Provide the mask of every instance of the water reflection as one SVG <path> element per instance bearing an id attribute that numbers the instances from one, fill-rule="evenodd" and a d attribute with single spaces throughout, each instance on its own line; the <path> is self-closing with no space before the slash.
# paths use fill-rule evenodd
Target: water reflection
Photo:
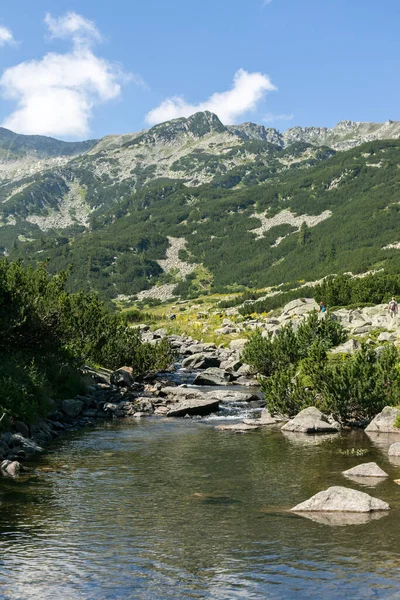
<path id="1" fill-rule="evenodd" d="M 322 444 L 326 442 L 331 442 L 340 437 L 340 433 L 326 434 L 311 434 L 295 432 L 285 431 L 281 431 L 282 435 L 289 441 L 294 444 L 305 446 L 313 446 Z"/>
<path id="2" fill-rule="evenodd" d="M 346 480 L 347 479 L 359 485 L 359 486 L 370 487 L 374 487 L 379 484 L 387 478 L 385 477 L 360 476 L 345 474 Z"/>
<path id="3" fill-rule="evenodd" d="M 166 599 L 297 598 L 369 598 L 372 587 L 376 598 L 395 598 L 400 585 L 400 550 L 399 487 L 392 483 L 398 473 L 389 463 L 384 465 L 381 452 L 372 447 L 371 454 L 390 475 L 380 484 L 379 496 L 393 507 L 387 517 L 363 522 L 362 537 L 350 527 L 337 527 L 337 513 L 321 522 L 321 513 L 312 513 L 316 523 L 288 512 L 291 507 L 329 486 L 343 483 L 341 472 L 357 464 L 359 458 L 341 455 L 340 450 L 357 446 L 364 448 L 368 442 L 364 434 L 316 437 L 318 443 L 297 443 L 278 430 L 257 431 L 248 436 L 221 435 L 207 424 L 191 420 L 151 419 L 138 423 L 112 424 L 83 433 L 71 434 L 53 446 L 51 453 L 39 458 L 35 466 L 41 474 L 22 481 L 0 481 L 2 508 L 0 515 L 1 546 L 0 577 L 0 596 L 12 600 L 34 598 L 162 600 Z"/>
<path id="4" fill-rule="evenodd" d="M 305 512 L 293 513 L 300 517 L 304 517 L 313 521 L 319 524 L 326 525 L 333 527 L 355 525 L 364 525 L 382 518 L 388 516 L 389 512 L 385 511 L 380 512 L 362 513 L 340 512 Z"/>

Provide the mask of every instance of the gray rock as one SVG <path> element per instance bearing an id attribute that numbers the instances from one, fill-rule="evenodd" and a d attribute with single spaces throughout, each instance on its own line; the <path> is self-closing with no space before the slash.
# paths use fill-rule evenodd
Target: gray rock
<path id="1" fill-rule="evenodd" d="M 121 387 L 129 387 L 133 384 L 135 379 L 132 367 L 127 366 L 123 366 L 118 369 L 111 374 L 110 380 L 112 384 Z"/>
<path id="2" fill-rule="evenodd" d="M 219 328 L 215 330 L 215 334 L 220 335 L 227 335 L 232 334 L 237 332 L 237 329 L 238 328 L 227 325 L 225 327 Z"/>
<path id="3" fill-rule="evenodd" d="M 378 337 L 377 340 L 378 342 L 391 341 L 395 341 L 397 336 L 392 333 L 388 332 L 381 332 Z"/>
<path id="4" fill-rule="evenodd" d="M 170 417 L 183 417 L 186 415 L 207 415 L 218 410 L 219 404 L 219 400 L 214 398 L 207 397 L 183 400 L 168 411 L 167 416 Z"/>
<path id="5" fill-rule="evenodd" d="M 311 512 L 315 511 L 320 512 L 330 512 L 334 511 L 341 512 L 347 512 L 368 513 L 372 511 L 380 511 L 389 510 L 390 506 L 385 502 L 379 499 L 374 498 L 363 492 L 340 486 L 334 486 L 318 493 L 309 499 L 297 505 L 291 509 L 294 512 Z"/>
<path id="6" fill-rule="evenodd" d="M 32 439 L 28 439 L 18 433 L 19 434 L 14 434 L 10 440 L 9 445 L 11 448 L 18 447 L 24 450 L 26 454 L 34 454 L 39 452 L 43 452 L 43 448 L 36 444 Z"/>
<path id="7" fill-rule="evenodd" d="M 238 391 L 228 390 L 219 390 L 217 391 L 208 392 L 207 396 L 215 398 L 222 402 L 250 402 L 259 401 L 260 397 L 255 394 Z"/>
<path id="8" fill-rule="evenodd" d="M 134 405 L 137 412 L 150 413 L 150 414 L 154 412 L 153 404 L 150 399 L 145 397 L 137 398 Z M 133 406 L 131 402 L 125 402 L 120 405 L 121 409 L 129 412 L 130 407 Z"/>
<path id="9" fill-rule="evenodd" d="M 243 350 L 244 346 L 247 344 L 248 340 L 247 338 L 237 338 L 239 339 L 232 340 L 229 345 L 229 347 L 233 350 L 239 350 L 239 351 Z"/>
<path id="10" fill-rule="evenodd" d="M 233 380 L 232 374 L 228 372 L 221 369 L 211 368 L 204 371 L 204 373 L 197 375 L 193 382 L 193 385 L 200 385 L 213 386 L 226 385 Z"/>
<path id="11" fill-rule="evenodd" d="M 166 387 L 162 388 L 161 393 L 168 398 L 169 401 L 180 402 L 184 400 L 204 398 L 205 394 L 196 389 L 183 386 L 179 386 L 175 387 L 171 386 Z"/>
<path id="12" fill-rule="evenodd" d="M 327 417 L 315 407 L 308 407 L 302 411 L 282 427 L 283 431 L 295 432 L 311 434 L 316 433 L 336 433 L 340 428 L 340 424 L 334 421 L 329 422 Z"/>
<path id="13" fill-rule="evenodd" d="M 363 477 L 386 477 L 389 475 L 381 469 L 375 462 L 371 462 L 367 463 L 364 463 L 356 466 L 350 469 L 343 471 L 342 474 L 346 476 Z"/>
<path id="14" fill-rule="evenodd" d="M 400 428 L 394 427 L 394 423 L 396 419 L 400 414 L 400 410 L 394 407 L 387 406 L 376 416 L 366 428 L 365 431 L 370 432 L 397 433 L 400 434 Z"/>
<path id="15" fill-rule="evenodd" d="M 192 354 L 184 359 L 182 362 L 182 368 L 201 369 L 205 369 L 215 367 L 219 367 L 220 361 L 218 357 L 214 354 L 207 354 L 203 352 Z"/>
<path id="16" fill-rule="evenodd" d="M 187 354 L 195 354 L 207 352 L 214 352 L 216 349 L 216 345 L 213 343 L 197 343 L 189 345 L 186 349 L 184 353 Z"/>
<path id="17" fill-rule="evenodd" d="M 81 400 L 71 399 L 67 399 L 62 402 L 62 403 L 61 407 L 63 412 L 68 416 L 72 418 L 78 417 L 81 412 L 82 412 L 83 406 L 84 406 L 82 401 Z"/>
<path id="18" fill-rule="evenodd" d="M 388 454 L 389 456 L 393 456 L 400 457 L 400 442 L 395 442 L 389 447 Z"/>
<path id="19" fill-rule="evenodd" d="M 260 425 L 248 424 L 244 423 L 238 423 L 222 425 L 219 425 L 215 427 L 216 430 L 225 431 L 230 431 L 238 433 L 242 433 L 257 430 L 260 428 Z"/>
<path id="20" fill-rule="evenodd" d="M 265 409 L 262 409 L 261 414 L 259 419 L 244 419 L 243 421 L 245 424 L 262 426 L 273 425 L 278 424 L 279 420 L 271 416 L 267 408 L 263 408 Z"/>

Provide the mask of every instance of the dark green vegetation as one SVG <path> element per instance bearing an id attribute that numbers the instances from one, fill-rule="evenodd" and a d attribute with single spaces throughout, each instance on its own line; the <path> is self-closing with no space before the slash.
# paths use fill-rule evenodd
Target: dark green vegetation
<path id="1" fill-rule="evenodd" d="M 192 142 L 210 134 L 212 141 L 227 135 L 227 130 L 215 116 L 206 113 L 156 126 L 122 144 L 117 154 L 100 146 L 97 152 L 76 157 L 65 166 L 0 186 L 0 214 L 4 224 L 0 231 L 0 247 L 6 248 L 12 258 L 22 258 L 26 264 L 34 265 L 45 258 L 49 259 L 49 269 L 53 274 L 73 264 L 74 276 L 68 281 L 69 290 L 98 290 L 102 298 L 109 300 L 120 294 L 132 295 L 157 283 L 179 282 L 179 277 L 163 274 L 157 260 L 165 257 L 169 235 L 187 240 L 187 260 L 202 264 L 210 277 L 211 291 L 220 292 L 257 288 L 300 280 L 312 281 L 331 273 L 362 273 L 369 269 L 384 268 L 386 273 L 399 273 L 398 249 L 382 249 L 398 239 L 399 224 L 400 140 L 372 141 L 345 152 L 299 143 L 284 148 L 265 139 L 252 139 L 242 132 L 240 145 L 225 141 L 224 152 L 217 152 L 217 142 L 198 148 L 172 162 L 168 174 L 178 178 L 155 178 L 157 164 L 140 163 L 146 152 L 162 147 L 187 134 Z M 73 181 L 78 186 L 90 213 L 88 230 L 77 223 L 62 230 L 41 231 L 38 226 L 26 221 L 27 215 L 46 216 L 57 210 Z M 284 210 L 290 210 L 293 214 L 315 216 L 329 210 L 333 215 L 314 227 L 301 226 L 301 231 L 286 223 L 273 227 L 258 240 L 252 231 L 261 225 L 255 214 L 268 212 L 268 218 Z M 130 152 L 136 152 L 130 176 L 121 176 L 120 156 L 129 157 Z M 193 295 L 197 288 L 189 282 L 176 290 L 183 296 Z M 198 185 L 206 176 L 210 183 Z M 278 237 L 285 238 L 275 246 Z"/>
<path id="2" fill-rule="evenodd" d="M 65 291 L 68 273 L 63 272 L 51 277 L 43 264 L 36 269 L 25 269 L 17 262 L 11 263 L 4 259 L 0 262 L 0 390 L 0 411 L 15 418 L 31 420 L 47 411 L 50 406 L 50 398 L 68 398 L 83 390 L 79 369 L 84 363 L 99 365 L 113 369 L 126 365 L 132 365 L 137 376 L 164 368 L 171 362 L 172 355 L 166 341 L 154 346 L 141 342 L 136 330 L 128 327 L 127 320 L 120 315 L 110 314 L 96 294 L 80 292 L 72 295 Z"/>
<path id="3" fill-rule="evenodd" d="M 283 414 L 290 417 L 309 406 L 316 406 L 328 414 L 332 414 L 343 423 L 362 422 L 371 418 L 388 405 L 395 405 L 400 402 L 399 351 L 392 345 L 388 345 L 378 352 L 365 345 L 354 355 L 329 355 L 329 350 L 345 340 L 346 334 L 342 326 L 329 316 L 320 320 L 314 311 L 294 332 L 291 324 L 284 326 L 273 339 L 270 337 L 264 338 L 257 331 L 251 338 L 244 351 L 244 360 L 256 368 L 262 375 L 262 387 L 268 407 L 272 414 Z"/>

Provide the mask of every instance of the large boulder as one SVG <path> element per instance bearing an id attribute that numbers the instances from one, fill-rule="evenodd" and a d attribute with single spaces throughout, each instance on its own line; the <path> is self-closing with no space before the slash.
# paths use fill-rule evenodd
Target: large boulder
<path id="1" fill-rule="evenodd" d="M 78 416 L 82 411 L 83 407 L 83 403 L 81 400 L 73 399 L 67 399 L 62 402 L 62 403 L 61 407 L 63 412 L 69 417 L 74 418 Z"/>
<path id="2" fill-rule="evenodd" d="M 197 375 L 193 382 L 193 385 L 210 386 L 219 386 L 226 385 L 233 380 L 233 375 L 229 372 L 216 368 L 206 369 L 203 373 Z"/>
<path id="3" fill-rule="evenodd" d="M 162 387 L 161 394 L 167 397 L 168 401 L 173 402 L 180 402 L 184 400 L 195 399 L 199 399 L 204 398 L 205 394 L 196 389 L 184 386 L 178 386 L 176 387 L 172 386 Z"/>
<path id="4" fill-rule="evenodd" d="M 208 392 L 207 395 L 218 399 L 222 402 L 238 402 L 243 403 L 256 402 L 260 400 L 260 397 L 255 394 L 248 392 L 248 393 L 240 391 L 230 390 L 215 390 L 217 391 Z"/>
<path id="5" fill-rule="evenodd" d="M 19 433 L 12 435 L 8 443 L 11 449 L 16 447 L 24 450 L 26 454 L 32 455 L 36 453 L 43 452 L 43 448 L 36 444 L 32 439 L 28 439 Z"/>
<path id="6" fill-rule="evenodd" d="M 167 413 L 167 417 L 183 417 L 187 415 L 207 415 L 218 410 L 219 406 L 219 400 L 211 397 L 206 396 L 202 398 L 196 398 L 183 400 L 175 405 Z"/>
<path id="7" fill-rule="evenodd" d="M 400 428 L 394 427 L 394 424 L 397 418 L 400 414 L 400 409 L 391 406 L 387 406 L 377 415 L 365 429 L 366 432 L 396 433 L 400 434 Z"/>
<path id="8" fill-rule="evenodd" d="M 284 306 L 282 316 L 294 316 L 292 315 L 300 316 L 304 315 L 314 310 L 318 310 L 319 307 L 316 301 L 312 298 L 300 298 L 290 302 Z"/>
<path id="9" fill-rule="evenodd" d="M 340 428 L 340 424 L 335 421 L 328 421 L 328 419 L 320 410 L 315 407 L 308 407 L 302 411 L 282 427 L 282 431 L 286 431 L 311 434 L 318 433 L 336 433 Z"/>
<path id="10" fill-rule="evenodd" d="M 347 512 L 368 513 L 372 511 L 382 511 L 389 510 L 390 506 L 385 502 L 379 499 L 374 498 L 363 492 L 340 486 L 334 486 L 318 493 L 309 499 L 297 505 L 291 509 L 294 512 L 311 512 L 315 511 L 320 512 L 330 512 L 334 511 L 341 512 Z"/>
<path id="11" fill-rule="evenodd" d="M 133 368 L 128 366 L 123 366 L 118 369 L 111 374 L 110 379 L 111 383 L 120 387 L 130 387 L 134 382 L 135 378 L 133 372 Z"/>
<path id="12" fill-rule="evenodd" d="M 384 471 L 374 462 L 370 462 L 368 463 L 364 463 L 342 472 L 343 475 L 351 477 L 383 477 L 383 478 L 389 475 Z"/>
<path id="13" fill-rule="evenodd" d="M 199 343 L 193 343 L 185 348 L 185 349 L 184 353 L 189 355 L 207 352 L 214 352 L 216 349 L 216 345 L 213 343 L 201 343 L 197 342 Z"/>
<path id="14" fill-rule="evenodd" d="M 209 354 L 202 352 L 192 354 L 185 358 L 182 362 L 182 367 L 192 369 L 206 369 L 214 367 L 219 367 L 220 363 L 220 359 L 214 354 Z"/>

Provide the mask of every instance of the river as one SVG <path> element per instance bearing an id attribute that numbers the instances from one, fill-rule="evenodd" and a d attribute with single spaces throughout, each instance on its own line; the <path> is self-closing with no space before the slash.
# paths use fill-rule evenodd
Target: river
<path id="1" fill-rule="evenodd" d="M 0 479 L 1 513 L 0 597 L 11 600 L 82 599 L 183 599 L 249 599 L 316 598 L 321 599 L 400 598 L 400 487 L 392 481 L 400 476 L 400 468 L 390 464 L 384 451 L 372 443 L 362 431 L 330 437 L 292 436 L 270 428 L 241 435 L 214 430 L 212 420 L 152 418 L 135 421 L 104 423 L 92 429 L 66 434 L 30 465 L 34 472 L 17 480 Z M 393 509 L 380 518 L 366 523 L 335 527 L 292 514 L 286 510 L 332 484 L 358 488 L 389 502 Z M 374 459 L 390 476 L 375 486 L 366 487 L 345 480 L 340 471 Z M 344 449 L 367 448 L 370 454 L 362 457 L 344 455 Z"/>

